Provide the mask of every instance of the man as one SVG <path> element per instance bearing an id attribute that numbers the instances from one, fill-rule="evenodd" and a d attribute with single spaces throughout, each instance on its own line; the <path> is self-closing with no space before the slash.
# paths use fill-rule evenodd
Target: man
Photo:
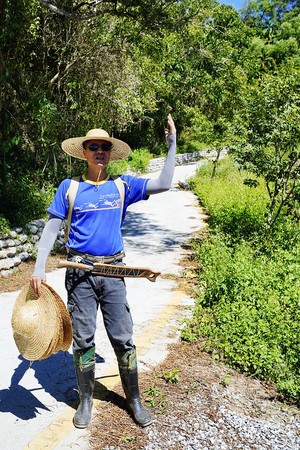
<path id="1" fill-rule="evenodd" d="M 41 283 L 45 278 L 45 264 L 59 231 L 62 221 L 70 214 L 70 225 L 67 243 L 68 260 L 92 265 L 96 261 L 123 265 L 122 261 L 124 254 L 121 226 L 124 220 L 128 206 L 141 200 L 145 200 L 151 195 L 168 190 L 171 186 L 175 165 L 176 143 L 176 130 L 172 117 L 168 114 L 168 127 L 165 131 L 169 147 L 167 158 L 160 174 L 156 179 L 146 179 L 125 175 L 120 177 L 123 184 L 124 196 L 123 200 L 116 182 L 107 172 L 107 166 L 109 162 L 127 157 L 131 150 L 125 142 L 111 137 L 103 130 L 99 129 L 90 130 L 86 136 L 68 139 L 62 142 L 62 149 L 70 155 L 87 161 L 87 172 L 80 178 L 73 206 L 69 211 L 70 178 L 62 181 L 48 210 L 50 215 L 40 240 L 37 259 L 34 272 L 31 278 L 31 285 L 38 296 L 41 292 Z M 132 339 L 133 333 L 132 319 L 126 296 L 126 289 L 124 278 L 117 278 L 92 275 L 88 272 L 76 269 L 67 269 L 65 282 L 68 295 L 68 309 L 72 320 L 74 364 L 79 391 L 80 403 L 73 419 L 74 425 L 78 428 L 85 428 L 91 420 L 92 402 L 95 379 L 95 338 L 97 309 L 101 309 L 105 328 L 117 358 L 121 379 L 129 410 L 136 422 L 143 427 L 150 425 L 153 421 L 152 415 L 141 403 L 138 385 L 138 376 L 135 346 Z"/>

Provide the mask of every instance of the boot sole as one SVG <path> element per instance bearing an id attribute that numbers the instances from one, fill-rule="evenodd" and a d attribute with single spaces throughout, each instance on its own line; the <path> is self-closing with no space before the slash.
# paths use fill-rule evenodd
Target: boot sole
<path id="1" fill-rule="evenodd" d="M 73 419 L 73 424 L 76 428 L 83 429 L 87 428 L 87 426 L 88 426 L 90 422 L 86 424 L 84 424 L 76 423 Z"/>
<path id="2" fill-rule="evenodd" d="M 148 422 L 143 424 L 138 422 L 136 422 L 137 424 L 143 428 L 144 428 L 154 423 L 155 421 L 155 419 L 152 420 Z"/>

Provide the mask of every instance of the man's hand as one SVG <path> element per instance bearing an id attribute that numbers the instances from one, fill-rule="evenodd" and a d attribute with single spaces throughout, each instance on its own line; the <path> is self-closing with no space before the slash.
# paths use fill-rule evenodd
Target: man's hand
<path id="1" fill-rule="evenodd" d="M 176 135 L 176 130 L 174 122 L 172 118 L 171 114 L 168 114 L 167 121 L 168 119 L 168 128 L 165 128 L 165 134 L 166 140 L 168 143 L 168 139 L 169 135 Z"/>
<path id="2" fill-rule="evenodd" d="M 30 280 L 30 284 L 33 289 L 35 293 L 38 297 L 41 295 L 41 289 L 42 279 L 40 277 L 36 276 L 32 276 Z"/>

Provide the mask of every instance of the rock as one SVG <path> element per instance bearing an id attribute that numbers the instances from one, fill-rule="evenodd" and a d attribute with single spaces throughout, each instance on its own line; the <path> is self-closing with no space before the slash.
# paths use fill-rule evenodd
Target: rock
<path id="1" fill-rule="evenodd" d="M 30 257 L 30 256 L 27 252 L 23 252 L 18 255 L 21 260 L 21 261 L 25 261 L 29 259 Z"/>
<path id="2" fill-rule="evenodd" d="M 7 239 L 6 241 L 7 247 L 11 247 L 15 246 L 15 243 L 13 239 Z"/>
<path id="3" fill-rule="evenodd" d="M 7 258 L 5 259 L 0 260 L 0 270 L 6 270 L 10 269 L 14 267 L 14 264 L 12 260 L 13 259 Z"/>
<path id="4" fill-rule="evenodd" d="M 28 236 L 24 234 L 22 234 L 18 236 L 18 240 L 22 243 L 24 243 L 28 240 Z"/>
<path id="5" fill-rule="evenodd" d="M 29 224 L 28 227 L 31 234 L 34 235 L 38 232 L 38 227 L 35 225 Z"/>
<path id="6" fill-rule="evenodd" d="M 9 247 L 7 250 L 7 257 L 11 258 L 15 256 L 17 252 L 16 247 Z"/>
<path id="7" fill-rule="evenodd" d="M 0 271 L 0 276 L 4 278 L 7 278 L 13 274 L 13 270 L 2 270 L 4 271 Z"/>

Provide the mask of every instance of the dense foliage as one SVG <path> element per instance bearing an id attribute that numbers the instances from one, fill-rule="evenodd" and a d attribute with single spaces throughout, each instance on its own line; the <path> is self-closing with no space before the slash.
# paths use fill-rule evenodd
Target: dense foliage
<path id="1" fill-rule="evenodd" d="M 217 149 L 219 154 L 224 145 L 236 152 L 239 163 L 256 175 L 264 177 L 269 189 L 270 205 L 268 220 L 271 228 L 283 209 L 290 214 L 297 214 L 299 161 L 299 53 L 300 23 L 298 2 L 258 0 L 249 3 L 240 14 L 231 7 L 209 0 L 201 2 L 194 0 L 154 2 L 148 0 L 128 1 L 81 2 L 77 0 L 0 0 L 0 109 L 0 213 L 14 225 L 39 216 L 48 200 L 43 193 L 52 191 L 63 177 L 76 174 L 82 170 L 82 164 L 64 155 L 60 148 L 60 142 L 67 137 L 85 134 L 88 129 L 101 126 L 113 135 L 127 140 L 133 149 L 146 148 L 154 155 L 160 155 L 165 151 L 163 130 L 167 113 L 172 111 L 178 131 L 179 151 L 191 151 L 205 147 Z"/>
<path id="2" fill-rule="evenodd" d="M 201 168 L 201 178 L 196 178 L 190 182 L 192 188 L 202 203 L 209 212 L 209 225 L 215 229 L 230 236 L 232 241 L 240 240 L 245 236 L 249 239 L 254 239 L 264 233 L 266 218 L 265 220 L 266 207 L 268 198 L 265 184 L 263 180 L 257 179 L 250 184 L 243 182 L 248 180 L 249 173 L 239 171 L 237 165 L 233 165 L 231 159 L 227 158 L 218 166 L 217 176 L 212 178 L 211 176 L 213 168 L 211 163 Z"/>
<path id="3" fill-rule="evenodd" d="M 265 215 L 268 207 L 268 193 L 265 185 L 250 186 L 243 184 L 249 174 L 239 171 L 227 160 L 223 162 L 215 180 L 207 176 L 209 167 L 201 169 L 193 181 L 193 189 L 210 215 L 209 226 L 209 236 L 202 241 L 195 242 L 195 257 L 198 264 L 198 284 L 195 292 L 196 304 L 193 319 L 188 322 L 182 334 L 182 338 L 189 341 L 199 339 L 204 349 L 211 352 L 215 358 L 225 360 L 230 366 L 261 378 L 275 382 L 282 393 L 296 401 L 300 401 L 300 383 L 299 370 L 300 364 L 299 347 L 300 325 L 300 226 L 286 216 L 282 217 L 279 226 L 266 236 L 264 232 Z"/>

